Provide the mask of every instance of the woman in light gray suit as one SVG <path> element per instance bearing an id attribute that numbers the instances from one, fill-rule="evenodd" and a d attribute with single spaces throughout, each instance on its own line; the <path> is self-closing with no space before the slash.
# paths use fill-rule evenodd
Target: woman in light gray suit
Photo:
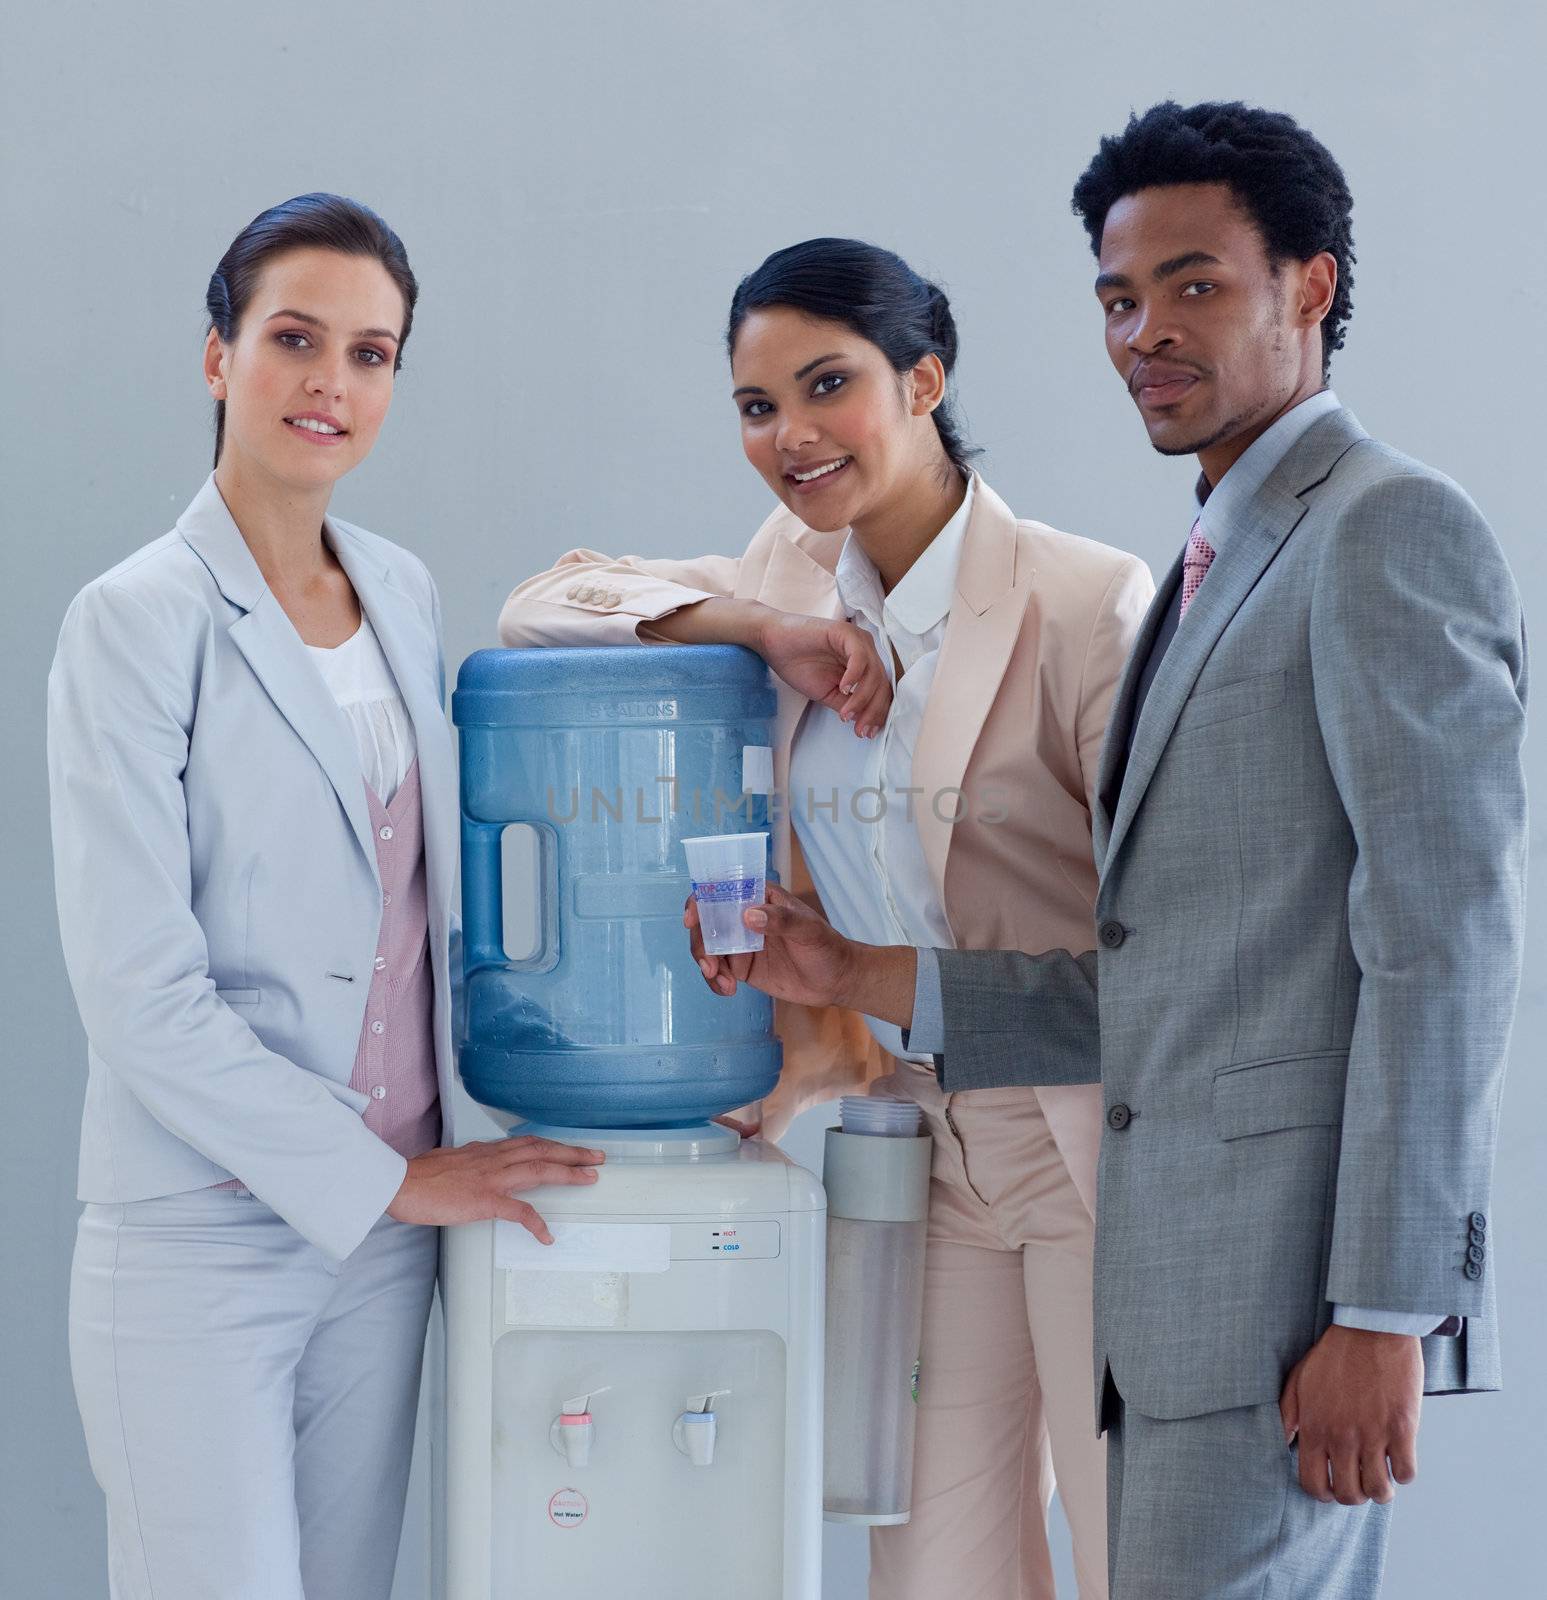
<path id="1" fill-rule="evenodd" d="M 50 681 L 49 753 L 58 900 L 65 955 L 89 1045 L 70 1323 L 72 1366 L 93 1469 L 107 1496 L 111 1595 L 125 1600 L 387 1600 L 407 1482 L 422 1346 L 437 1257 L 435 1224 L 497 1216 L 548 1232 L 517 1190 L 593 1177 L 599 1154 L 523 1139 L 438 1149 L 451 1080 L 451 900 L 458 810 L 434 584 L 418 558 L 326 513 L 334 483 L 368 454 L 387 411 L 418 289 L 399 238 L 370 210 L 333 195 L 304 195 L 264 213 L 237 237 L 210 281 L 204 375 L 217 407 L 216 468 L 175 528 L 85 587 L 66 616 Z"/>

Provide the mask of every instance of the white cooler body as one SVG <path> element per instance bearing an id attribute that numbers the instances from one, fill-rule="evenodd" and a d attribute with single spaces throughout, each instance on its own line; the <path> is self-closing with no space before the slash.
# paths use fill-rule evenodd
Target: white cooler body
<path id="1" fill-rule="evenodd" d="M 549 1600 L 557 1594 L 607 1594 L 637 1600 L 817 1600 L 820 1594 L 823 1292 L 826 1205 L 819 1181 L 771 1147 L 753 1140 L 729 1156 L 655 1164 L 611 1159 L 596 1183 L 526 1194 L 548 1222 L 556 1243 L 544 1248 L 513 1223 L 480 1223 L 445 1229 L 443 1280 L 448 1359 L 445 1476 L 446 1600 Z"/>

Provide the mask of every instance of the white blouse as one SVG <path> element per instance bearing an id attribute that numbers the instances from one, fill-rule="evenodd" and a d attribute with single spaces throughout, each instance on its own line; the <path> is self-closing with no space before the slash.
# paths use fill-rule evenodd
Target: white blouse
<path id="1" fill-rule="evenodd" d="M 921 806 L 944 807 L 938 814 L 955 815 L 955 791 L 926 795 L 914 785 L 913 759 L 945 634 L 974 495 L 971 481 L 961 506 L 888 595 L 876 569 L 851 532 L 841 550 L 834 575 L 845 615 L 869 634 L 892 681 L 893 698 L 886 723 L 876 737 L 863 741 L 833 710 L 808 704 L 795 733 L 791 754 L 789 812 L 808 869 L 831 923 L 851 940 L 954 949 L 955 939 L 923 853 L 915 816 Z M 883 1049 L 902 1059 L 931 1064 L 931 1056 L 905 1051 L 897 1025 L 866 1016 L 867 1025 Z"/>
<path id="2" fill-rule="evenodd" d="M 306 647 L 345 718 L 355 742 L 364 778 L 384 806 L 389 805 L 416 758 L 416 744 L 412 722 L 374 630 L 363 611 L 358 631 L 338 647 Z"/>

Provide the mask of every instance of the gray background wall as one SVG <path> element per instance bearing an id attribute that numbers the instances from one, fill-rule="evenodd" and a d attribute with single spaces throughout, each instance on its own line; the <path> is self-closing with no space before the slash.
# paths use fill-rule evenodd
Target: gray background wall
<path id="1" fill-rule="evenodd" d="M 1356 197 L 1357 308 L 1335 383 L 1368 427 L 1465 483 L 1499 531 L 1534 615 L 1544 610 L 1539 360 L 1545 228 L 1538 70 L 1547 50 L 1541 7 L 1302 0 L 1295 6 L 900 1 L 442 4 L 433 23 L 405 0 L 330 5 L 64 4 L 7 8 L 0 44 L 0 395 L 5 911 L 0 947 L 8 1133 L 0 1174 L 0 1594 L 74 1598 L 104 1593 L 101 1518 L 69 1387 L 64 1328 L 83 1047 L 55 939 L 43 769 L 43 684 L 60 614 L 81 583 L 171 524 L 206 472 L 210 420 L 198 373 L 203 282 L 231 235 L 262 207 L 303 189 L 336 188 L 374 203 L 403 233 L 425 290 L 393 414 L 373 458 L 337 492 L 338 511 L 420 551 L 440 579 L 452 659 L 490 641 L 498 604 L 511 583 L 574 543 L 665 553 L 739 549 L 766 508 L 766 492 L 741 460 L 719 335 L 732 284 L 770 249 L 824 231 L 885 241 L 949 285 L 962 331 L 961 393 L 992 482 L 1021 512 L 1137 551 L 1160 568 L 1186 534 L 1189 466 L 1154 457 L 1102 351 L 1088 255 L 1066 195 L 1100 135 L 1157 98 L 1246 97 L 1299 115 L 1344 162 Z M 1547 1318 L 1541 1125 L 1547 1102 L 1535 1048 L 1547 1021 L 1541 916 L 1536 913 L 1504 1117 L 1496 1202 L 1508 1392 L 1428 1407 L 1420 1482 L 1402 1494 L 1387 1592 L 1405 1599 L 1536 1592 Z M 862 1593 L 863 1547 L 851 1537 L 831 1545 L 829 1594 Z M 420 1600 L 424 1537 L 417 1510 L 405 1543 L 400 1600 Z"/>

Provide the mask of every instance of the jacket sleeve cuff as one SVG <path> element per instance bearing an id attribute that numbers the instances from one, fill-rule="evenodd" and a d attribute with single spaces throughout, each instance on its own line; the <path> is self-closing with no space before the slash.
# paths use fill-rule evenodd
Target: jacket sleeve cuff
<path id="1" fill-rule="evenodd" d="M 374 1134 L 371 1140 L 376 1146 L 321 1198 L 304 1226 L 295 1218 L 286 1218 L 327 1256 L 341 1262 L 364 1240 L 395 1198 L 407 1172 L 407 1160 Z"/>

